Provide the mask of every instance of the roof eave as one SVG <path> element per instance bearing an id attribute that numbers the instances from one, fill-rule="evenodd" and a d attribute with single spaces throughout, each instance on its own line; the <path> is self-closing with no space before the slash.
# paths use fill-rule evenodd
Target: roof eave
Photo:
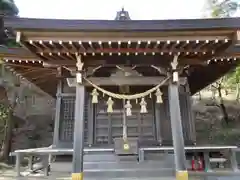
<path id="1" fill-rule="evenodd" d="M 63 30 L 74 31 L 131 31 L 170 31 L 177 30 L 181 31 L 186 30 L 203 30 L 226 29 L 240 29 L 240 18 L 233 18 L 211 19 L 196 19 L 174 20 L 136 20 L 126 21 L 104 20 L 73 20 L 51 19 L 35 19 L 29 18 L 9 17 L 5 17 L 4 20 L 4 24 L 6 28 L 12 28 L 18 30 L 28 29 L 45 30 L 54 30 L 59 31 Z"/>

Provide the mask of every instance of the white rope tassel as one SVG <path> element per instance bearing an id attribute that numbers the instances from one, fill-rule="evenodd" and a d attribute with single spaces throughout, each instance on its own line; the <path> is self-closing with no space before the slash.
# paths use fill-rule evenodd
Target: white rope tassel
<path id="1" fill-rule="evenodd" d="M 128 101 L 127 99 L 127 103 L 125 105 L 126 112 L 126 116 L 132 116 L 132 111 L 131 110 L 132 106 L 129 99 Z"/>
<path id="2" fill-rule="evenodd" d="M 163 103 L 162 94 L 163 96 L 163 94 L 159 88 L 158 88 L 155 94 L 156 96 L 156 103 L 159 103 L 157 104 Z"/>
<path id="3" fill-rule="evenodd" d="M 142 98 L 140 103 L 141 107 L 140 113 L 147 113 L 147 107 L 146 109 L 147 104 L 144 98 Z"/>
<path id="4" fill-rule="evenodd" d="M 109 113 L 113 113 L 113 105 L 114 103 L 111 97 L 109 97 L 107 103 L 108 107 L 107 108 L 107 112 Z"/>
<path id="5" fill-rule="evenodd" d="M 92 94 L 91 92 L 92 98 L 92 103 L 94 104 L 98 103 L 98 98 L 99 92 L 98 94 L 97 89 L 93 89 Z"/>

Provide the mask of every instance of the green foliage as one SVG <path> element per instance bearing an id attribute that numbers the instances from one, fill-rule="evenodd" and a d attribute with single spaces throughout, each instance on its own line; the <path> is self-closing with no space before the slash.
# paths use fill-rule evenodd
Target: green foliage
<path id="1" fill-rule="evenodd" d="M 17 7 L 14 2 L 14 0 L 0 0 L 0 8 L 1 14 L 9 16 L 14 16 L 18 15 L 19 11 Z"/>
<path id="2" fill-rule="evenodd" d="M 236 13 L 240 8 L 240 4 L 238 0 L 207 0 L 207 3 L 208 7 L 206 10 L 210 11 L 209 15 L 213 18 L 219 18 L 230 17 Z M 225 76 L 222 82 L 223 87 L 232 88 L 238 88 L 238 86 L 240 82 L 240 67 L 237 67 L 236 69 Z"/>
<path id="3" fill-rule="evenodd" d="M 4 132 L 5 128 L 6 121 L 7 121 L 9 116 L 9 112 L 10 112 L 8 107 L 3 104 L 0 104 L 0 140 L 2 140 L 2 132 Z"/>
<path id="4" fill-rule="evenodd" d="M 236 85 L 240 83 L 240 67 L 239 65 L 236 69 L 228 74 L 227 77 L 226 84 L 227 82 L 228 87 L 232 88 L 236 87 Z"/>
<path id="5" fill-rule="evenodd" d="M 8 39 L 6 43 L 6 46 L 10 48 L 15 48 L 20 47 L 22 46 L 18 43 L 17 43 L 15 39 Z"/>
<path id="6" fill-rule="evenodd" d="M 0 104 L 0 121 L 5 121 L 7 119 L 9 112 L 9 108 L 2 104 Z"/>
<path id="7" fill-rule="evenodd" d="M 210 16 L 214 18 L 217 18 L 230 17 L 235 14 L 238 9 L 239 9 L 240 5 L 238 1 L 236 0 L 207 0 L 208 8 L 210 11 Z"/>
<path id="8" fill-rule="evenodd" d="M 17 7 L 14 2 L 14 0 L 0 0 L 0 15 L 7 16 L 17 16 L 19 12 L 18 8 Z M 7 38 L 5 42 L 3 43 L 8 47 L 12 47 L 10 48 L 16 47 L 20 47 L 20 44 L 15 41 L 17 40 L 13 39 Z"/>

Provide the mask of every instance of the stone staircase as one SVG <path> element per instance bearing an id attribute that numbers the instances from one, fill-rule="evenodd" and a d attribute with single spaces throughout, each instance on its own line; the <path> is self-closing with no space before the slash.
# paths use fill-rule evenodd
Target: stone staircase
<path id="1" fill-rule="evenodd" d="M 84 156 L 84 176 L 90 178 L 101 178 L 105 179 L 114 178 L 144 178 L 167 177 L 174 177 L 174 162 L 173 155 L 167 154 L 148 154 L 146 157 L 146 161 L 139 163 L 136 156 L 118 156 L 113 153 L 105 153 L 103 154 L 88 154 Z M 51 165 L 51 172 L 62 172 L 71 173 L 72 169 L 71 157 L 58 157 L 56 161 Z"/>

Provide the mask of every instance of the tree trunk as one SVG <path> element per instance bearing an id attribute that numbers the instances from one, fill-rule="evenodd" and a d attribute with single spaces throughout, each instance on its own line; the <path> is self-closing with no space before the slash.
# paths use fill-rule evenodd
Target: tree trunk
<path id="1" fill-rule="evenodd" d="M 221 111 L 223 116 L 223 120 L 227 123 L 225 124 L 229 124 L 229 119 L 228 114 L 226 108 L 224 104 L 224 101 L 222 95 L 221 89 L 222 89 L 220 84 L 217 88 L 219 94 L 220 104 L 219 103 Z"/>
<path id="2" fill-rule="evenodd" d="M 13 136 L 14 120 L 14 115 L 13 117 L 14 110 L 17 104 L 18 92 L 18 90 L 16 86 L 13 91 L 13 95 L 10 99 L 7 95 L 6 89 L 2 87 L 1 86 L 1 91 L 2 101 L 6 106 L 6 108 L 9 108 L 8 118 L 7 118 L 5 126 L 3 143 L 2 144 L 0 155 L 0 161 L 8 162 L 9 158 L 9 153 L 11 152 L 12 140 Z M 9 106 L 10 104 L 10 108 Z"/>
<path id="3" fill-rule="evenodd" d="M 13 119 L 13 112 L 11 109 L 8 116 L 8 119 L 6 121 L 4 133 L 4 137 L 3 142 L 1 149 L 0 156 L 0 161 L 8 162 L 9 158 L 9 154 L 11 151 L 12 140 L 12 136 L 13 124 L 14 124 Z"/>
<path id="4" fill-rule="evenodd" d="M 215 96 L 216 92 L 214 91 L 216 91 L 214 87 L 212 85 L 211 89 L 212 95 L 212 100 L 215 101 L 216 99 L 216 94 Z"/>
<path id="5" fill-rule="evenodd" d="M 227 96 L 229 94 L 227 89 L 225 89 L 224 92 L 225 92 L 225 96 Z"/>
<path id="6" fill-rule="evenodd" d="M 200 90 L 198 94 L 199 96 L 199 101 L 203 100 L 202 99 L 201 92 Z"/>
<path id="7" fill-rule="evenodd" d="M 239 101 L 240 92 L 239 89 L 239 83 L 237 83 L 236 88 L 236 100 Z"/>

